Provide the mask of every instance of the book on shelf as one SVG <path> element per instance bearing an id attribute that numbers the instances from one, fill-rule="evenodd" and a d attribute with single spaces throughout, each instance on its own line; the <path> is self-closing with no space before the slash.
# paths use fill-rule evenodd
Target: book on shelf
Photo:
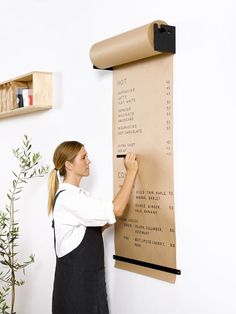
<path id="1" fill-rule="evenodd" d="M 28 106 L 32 105 L 32 90 L 28 88 L 18 88 L 16 89 L 17 103 L 17 107 L 19 108 Z"/>
<path id="2" fill-rule="evenodd" d="M 20 108 L 33 105 L 32 87 L 31 89 L 28 83 L 30 82 L 11 81 L 7 83 L 0 85 L 0 112 L 5 112 Z"/>

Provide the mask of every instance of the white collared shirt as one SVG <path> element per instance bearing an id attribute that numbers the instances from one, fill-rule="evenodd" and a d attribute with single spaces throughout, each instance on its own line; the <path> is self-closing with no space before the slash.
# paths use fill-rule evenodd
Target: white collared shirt
<path id="1" fill-rule="evenodd" d="M 58 197 L 56 201 L 53 214 L 56 238 L 56 248 L 57 256 L 61 257 L 67 254 L 77 247 L 82 241 L 86 231 L 86 227 L 103 226 L 107 224 L 112 224 L 116 222 L 113 210 L 113 205 L 112 201 L 108 202 L 90 197 L 88 192 L 81 188 L 67 183 L 61 183 L 57 192 L 64 190 Z"/>

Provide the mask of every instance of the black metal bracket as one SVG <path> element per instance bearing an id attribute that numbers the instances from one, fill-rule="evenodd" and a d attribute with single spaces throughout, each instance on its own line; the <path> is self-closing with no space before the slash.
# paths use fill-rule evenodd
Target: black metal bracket
<path id="1" fill-rule="evenodd" d="M 154 26 L 154 50 L 156 51 L 170 53 L 174 53 L 174 55 L 176 51 L 175 42 L 175 28 L 174 26 L 166 25 L 161 24 L 159 28 L 157 23 L 155 23 Z"/>
<path id="2" fill-rule="evenodd" d="M 104 69 L 99 68 L 94 65 L 93 64 L 93 69 L 104 70 L 113 70 L 113 67 L 108 68 Z"/>
<path id="3" fill-rule="evenodd" d="M 134 259 L 128 258 L 121 256 L 113 255 L 113 259 L 124 262 L 137 265 L 139 266 L 146 267 L 153 269 L 154 269 L 165 272 L 171 273 L 176 275 L 180 275 L 181 273 L 181 271 L 177 269 L 172 268 L 160 265 L 150 263 Z"/>

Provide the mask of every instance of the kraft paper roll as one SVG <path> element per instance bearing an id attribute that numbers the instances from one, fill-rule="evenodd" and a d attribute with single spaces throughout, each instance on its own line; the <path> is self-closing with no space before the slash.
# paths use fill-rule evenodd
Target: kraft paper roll
<path id="1" fill-rule="evenodd" d="M 162 53 L 154 50 L 154 24 L 158 24 L 158 28 L 162 24 L 168 24 L 164 22 L 159 20 L 134 29 L 118 35 L 96 43 L 91 47 L 90 52 L 90 58 L 94 66 L 101 69 L 104 69 L 124 64 L 149 57 Z"/>

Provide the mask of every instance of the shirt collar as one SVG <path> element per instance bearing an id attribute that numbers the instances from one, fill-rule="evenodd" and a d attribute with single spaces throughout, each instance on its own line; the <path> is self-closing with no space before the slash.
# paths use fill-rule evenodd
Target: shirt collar
<path id="1" fill-rule="evenodd" d="M 67 183 L 60 183 L 59 186 L 59 190 L 64 190 L 62 189 L 75 191 L 81 193 L 82 193 L 88 196 L 89 194 L 89 192 L 84 189 L 80 187 L 78 187 L 74 185 Z"/>

